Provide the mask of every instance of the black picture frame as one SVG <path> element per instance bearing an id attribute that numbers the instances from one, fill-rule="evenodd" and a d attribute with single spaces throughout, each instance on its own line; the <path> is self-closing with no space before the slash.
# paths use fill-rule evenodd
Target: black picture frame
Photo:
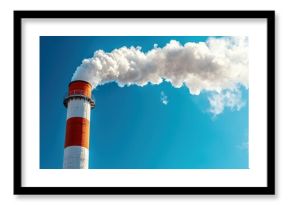
<path id="1" fill-rule="evenodd" d="M 203 195 L 207 194 L 216 195 L 224 194 L 229 195 L 271 195 L 275 194 L 275 11 L 14 11 L 14 195 L 38 195 L 40 194 L 45 195 L 49 194 L 60 195 L 74 195 L 78 194 L 91 195 L 106 195 L 110 194 L 119 195 L 199 195 Z M 22 115 L 21 104 L 23 95 L 21 91 L 22 68 L 21 67 L 22 58 L 21 47 L 22 32 L 21 28 L 22 24 L 22 19 L 27 19 L 36 18 L 40 19 L 57 18 L 134 18 L 138 19 L 153 18 L 211 18 L 228 19 L 226 18 L 237 19 L 266 19 L 267 23 L 267 186 L 265 187 L 26 187 L 22 186 L 22 162 L 21 158 L 22 154 L 21 148 L 22 142 Z"/>

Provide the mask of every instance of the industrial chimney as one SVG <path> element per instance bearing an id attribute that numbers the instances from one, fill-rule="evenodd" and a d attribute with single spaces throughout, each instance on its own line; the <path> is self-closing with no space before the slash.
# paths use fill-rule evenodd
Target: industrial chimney
<path id="1" fill-rule="evenodd" d="M 67 115 L 66 132 L 64 150 L 64 155 L 63 168 L 68 169 L 87 169 L 89 161 L 89 142 L 90 120 L 90 114 L 91 108 L 94 108 L 95 104 L 91 96 L 91 92 L 92 88 L 89 82 L 83 81 L 78 80 L 76 81 L 72 81 L 69 85 L 69 90 L 68 95 L 66 95 L 63 102 L 65 107 L 67 107 Z"/>

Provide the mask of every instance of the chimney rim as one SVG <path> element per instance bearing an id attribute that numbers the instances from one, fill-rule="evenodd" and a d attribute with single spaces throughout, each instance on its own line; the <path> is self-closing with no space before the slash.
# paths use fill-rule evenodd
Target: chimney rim
<path id="1" fill-rule="evenodd" d="M 70 87 L 70 85 L 78 82 L 86 83 L 87 84 L 92 88 L 91 82 L 90 84 L 89 82 L 82 80 L 73 80 L 75 81 L 71 81 L 68 86 Z"/>

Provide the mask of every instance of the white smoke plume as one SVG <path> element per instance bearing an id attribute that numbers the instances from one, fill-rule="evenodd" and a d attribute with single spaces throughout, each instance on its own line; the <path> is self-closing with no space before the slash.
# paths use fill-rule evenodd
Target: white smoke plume
<path id="1" fill-rule="evenodd" d="M 102 50 L 95 51 L 93 58 L 84 59 L 72 77 L 72 81 L 77 80 L 82 80 L 90 82 L 93 88 L 114 81 L 120 86 L 128 86 L 132 85 L 143 86 L 149 83 L 154 84 L 159 84 L 164 81 L 170 82 L 174 87 L 179 88 L 184 85 L 187 87 L 192 95 L 198 95 L 202 91 L 213 91 L 220 92 L 226 89 L 231 89 L 238 85 L 242 85 L 248 88 L 248 39 L 245 37 L 226 37 L 222 38 L 210 38 L 205 42 L 189 42 L 183 45 L 172 39 L 165 47 L 161 48 L 155 43 L 151 51 L 143 52 L 141 47 L 122 47 L 106 53 Z"/>

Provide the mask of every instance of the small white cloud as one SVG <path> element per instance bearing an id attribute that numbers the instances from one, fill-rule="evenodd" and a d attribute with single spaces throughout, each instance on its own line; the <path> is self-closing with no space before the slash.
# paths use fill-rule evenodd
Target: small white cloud
<path id="1" fill-rule="evenodd" d="M 241 91 L 239 89 L 235 88 L 234 89 L 222 91 L 221 93 L 216 93 L 212 95 L 208 98 L 210 105 L 210 107 L 209 112 L 210 112 L 215 116 L 216 116 L 222 113 L 226 107 L 230 108 L 233 111 L 237 110 L 238 112 L 245 104 L 245 103 L 242 99 Z"/>
<path id="2" fill-rule="evenodd" d="M 163 91 L 161 91 L 161 93 L 160 100 L 162 104 L 167 105 L 169 103 L 168 99 L 168 95 L 167 97 Z"/>
<path id="3" fill-rule="evenodd" d="M 249 148 L 249 143 L 248 134 L 245 134 L 242 141 L 238 144 L 237 145 L 236 147 L 240 150 L 248 150 Z"/>
<path id="4" fill-rule="evenodd" d="M 243 142 L 239 145 L 237 147 L 238 149 L 243 150 L 247 150 L 249 145 L 250 144 L 246 141 L 244 142 Z"/>

